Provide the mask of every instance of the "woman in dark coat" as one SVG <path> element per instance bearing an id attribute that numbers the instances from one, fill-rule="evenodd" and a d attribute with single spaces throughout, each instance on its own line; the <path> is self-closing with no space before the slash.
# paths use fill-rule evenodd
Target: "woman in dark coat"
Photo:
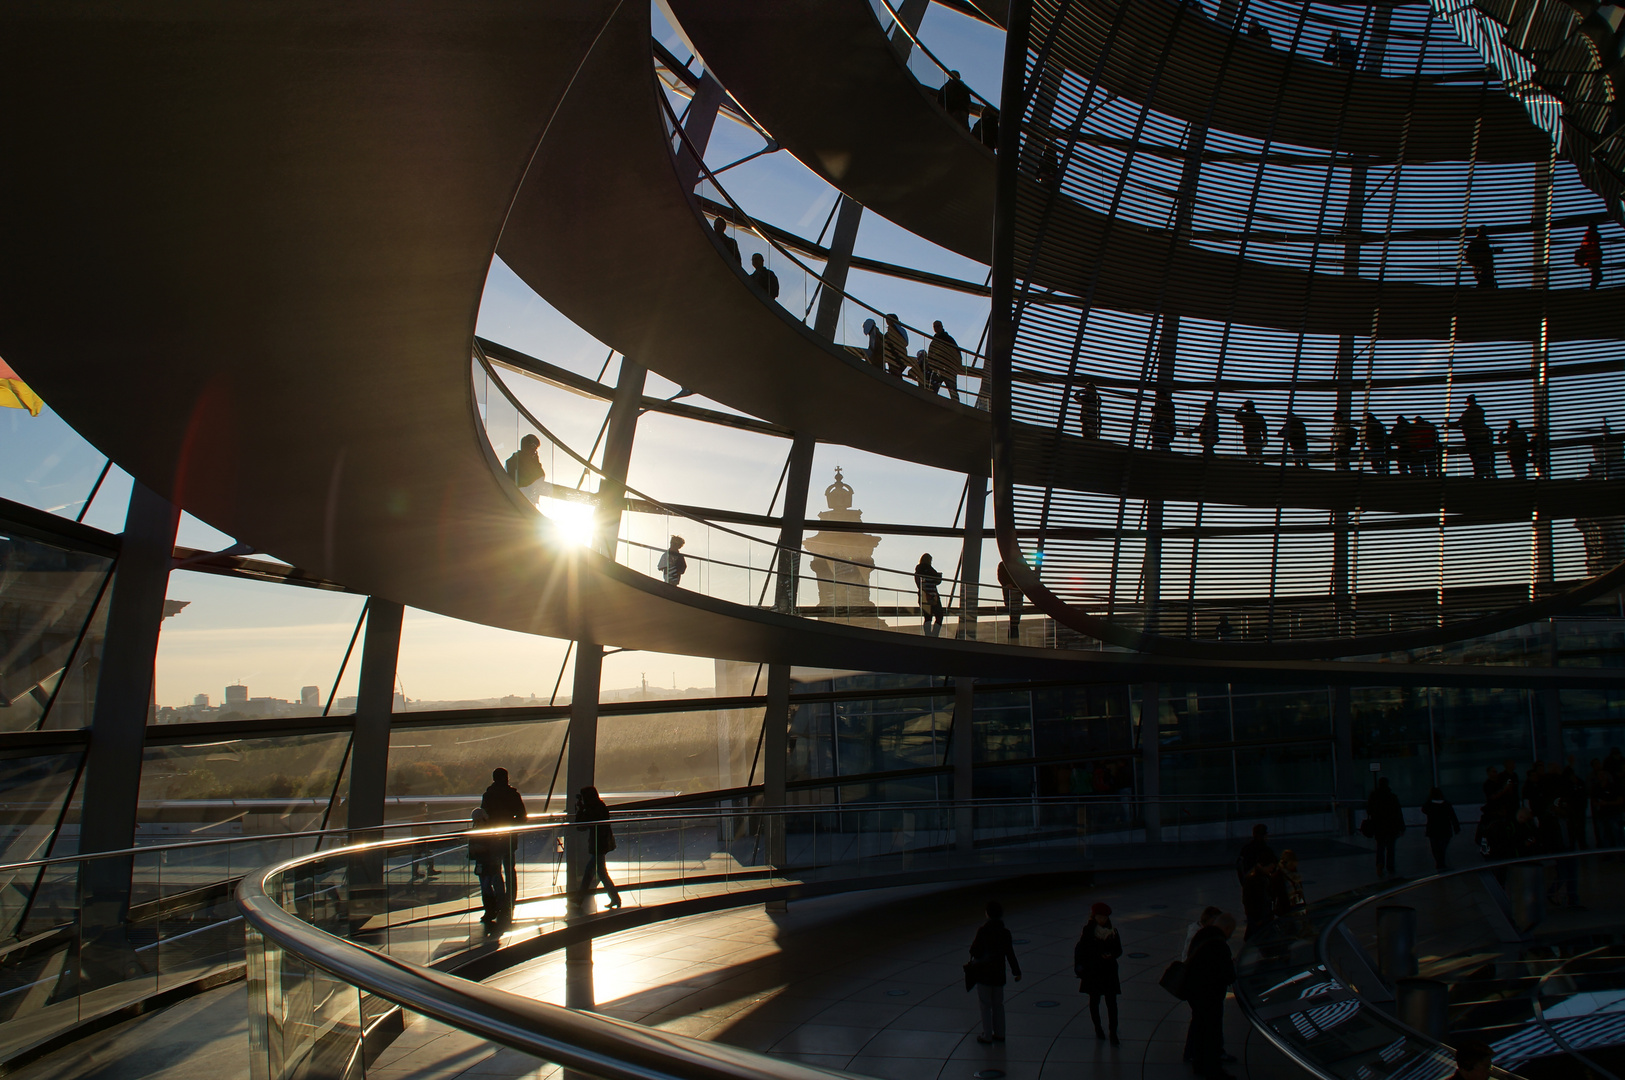
<path id="1" fill-rule="evenodd" d="M 576 828 L 587 833 L 588 849 L 577 902 L 584 905 L 601 880 L 610 898 L 609 908 L 621 908 L 621 900 L 617 889 L 608 872 L 607 856 L 617 846 L 609 819 L 609 810 L 595 786 L 585 786 L 578 793 L 576 808 Z"/>
<path id="2" fill-rule="evenodd" d="M 1089 994 L 1089 1009 L 1098 1039 L 1107 1039 L 1108 1032 L 1102 1028 L 1099 1009 L 1101 998 L 1105 998 L 1109 1020 L 1109 1038 L 1112 1046 L 1119 1046 L 1117 997 L 1121 992 L 1117 962 L 1123 951 L 1119 934 L 1110 921 L 1111 908 L 1103 902 L 1096 902 L 1091 909 L 1091 915 L 1074 950 L 1074 970 L 1080 981 L 1080 992 Z"/>
<path id="3" fill-rule="evenodd" d="M 1448 869 L 1446 862 L 1446 849 L 1451 839 L 1461 831 L 1459 820 L 1452 804 L 1447 800 L 1440 787 L 1433 787 L 1421 808 L 1426 820 L 1425 833 L 1430 843 L 1437 870 L 1442 871 Z"/>

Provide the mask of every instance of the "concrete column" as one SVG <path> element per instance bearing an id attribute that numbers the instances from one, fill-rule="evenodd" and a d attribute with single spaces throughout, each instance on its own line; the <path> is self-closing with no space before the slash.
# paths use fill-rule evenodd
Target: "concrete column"
<path id="1" fill-rule="evenodd" d="M 609 413 L 604 442 L 603 467 L 604 478 L 600 486 L 595 532 L 600 551 L 613 559 L 617 552 L 617 541 L 625 495 L 625 482 L 630 462 L 647 372 L 641 364 L 623 355 Z"/>
<path id="2" fill-rule="evenodd" d="M 1142 813 L 1148 842 L 1161 842 L 1160 769 L 1160 684 L 1153 682 L 1142 685 L 1141 692 L 1140 744 Z"/>
<path id="3" fill-rule="evenodd" d="M 369 600 L 359 679 L 347 799 L 347 826 L 351 829 L 375 829 L 384 823 L 390 732 L 404 607 L 399 603 L 375 597 Z"/>
<path id="4" fill-rule="evenodd" d="M 982 544 L 985 525 L 987 484 L 986 478 L 979 475 L 972 475 L 967 478 L 965 506 L 965 526 L 961 564 L 961 610 L 958 636 L 970 639 L 978 638 L 979 575 L 982 558 Z"/>
<path id="5" fill-rule="evenodd" d="M 679 147 L 676 157 L 679 180 L 685 193 L 694 191 L 701 174 L 701 162 L 689 150 L 689 144 L 703 157 L 713 130 L 721 104 L 726 96 L 724 89 L 708 69 L 694 88 L 692 98 L 684 122 L 686 144 Z"/>
<path id="6" fill-rule="evenodd" d="M 789 698 L 791 667 L 787 664 L 775 663 L 768 666 L 767 701 L 764 717 L 762 772 L 764 809 L 781 807 L 787 804 L 787 774 Z M 784 819 L 778 815 L 769 815 L 764 819 L 769 866 L 782 867 L 786 860 L 787 848 Z"/>
<path id="7" fill-rule="evenodd" d="M 776 583 L 774 610 L 793 614 L 797 610 L 799 575 L 811 469 L 817 441 L 808 433 L 795 433 L 791 446 L 785 484 L 785 500 L 778 545 L 778 579 Z"/>
<path id="8" fill-rule="evenodd" d="M 842 194 L 839 199 L 834 231 L 832 235 L 814 325 L 815 334 L 832 341 L 837 339 L 844 292 L 863 209 L 861 204 Z"/>
<path id="9" fill-rule="evenodd" d="M 155 655 L 162 619 L 180 509 L 139 483 L 134 482 L 112 588 L 83 785 L 84 813 L 79 844 L 81 854 L 133 847 L 145 736 L 153 690 Z M 120 982 L 136 956 L 126 931 L 133 862 L 128 855 L 82 863 L 80 873 L 80 970 L 82 991 Z"/>
<path id="10" fill-rule="evenodd" d="M 568 735 L 565 804 L 573 818 L 576 795 L 582 787 L 595 786 L 597 731 L 603 652 L 601 645 L 583 640 L 577 642 Z M 566 1007 L 590 1010 L 595 1004 L 591 938 L 566 946 Z M 588 914 L 585 898 L 576 895 L 588 858 L 587 834 L 571 829 L 566 831 L 566 865 L 567 915 L 572 919 Z M 526 846 L 522 839 L 519 844 L 521 864 Z"/>
<path id="11" fill-rule="evenodd" d="M 959 677 L 954 680 L 955 700 L 951 723 L 951 762 L 953 770 L 952 788 L 954 804 L 955 851 L 969 855 L 974 849 L 975 812 L 973 803 L 974 779 L 973 773 L 975 740 L 974 725 L 974 678 Z"/>

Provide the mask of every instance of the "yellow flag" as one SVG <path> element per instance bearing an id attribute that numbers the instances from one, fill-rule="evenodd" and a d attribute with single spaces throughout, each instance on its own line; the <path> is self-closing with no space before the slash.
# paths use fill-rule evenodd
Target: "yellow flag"
<path id="1" fill-rule="evenodd" d="M 4 361 L 0 359 L 0 407 L 25 409 L 33 416 L 38 416 L 43 407 L 43 401 L 17 375 Z"/>

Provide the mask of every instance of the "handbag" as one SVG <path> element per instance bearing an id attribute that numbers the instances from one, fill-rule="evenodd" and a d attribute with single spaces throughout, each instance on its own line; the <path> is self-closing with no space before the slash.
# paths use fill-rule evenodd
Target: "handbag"
<path id="1" fill-rule="evenodd" d="M 1188 970 L 1184 961 L 1176 960 L 1168 965 L 1159 981 L 1159 986 L 1176 998 L 1183 1001 L 1188 999 Z"/>
<path id="2" fill-rule="evenodd" d="M 969 960 L 963 965 L 964 981 L 964 987 L 967 992 L 971 990 L 976 986 L 979 969 L 979 962 L 975 960 Z"/>

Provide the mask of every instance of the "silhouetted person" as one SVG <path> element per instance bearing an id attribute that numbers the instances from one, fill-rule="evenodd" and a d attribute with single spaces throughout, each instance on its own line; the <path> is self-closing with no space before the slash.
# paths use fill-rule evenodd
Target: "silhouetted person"
<path id="1" fill-rule="evenodd" d="M 1295 465 L 1308 466 L 1307 430 L 1303 420 L 1289 410 L 1284 418 L 1280 433 L 1280 437 L 1292 456 Z"/>
<path id="2" fill-rule="evenodd" d="M 482 796 L 481 807 L 488 815 L 490 827 L 497 828 L 523 824 L 528 816 L 519 792 L 508 783 L 508 771 L 503 768 L 495 768 L 492 774 L 493 780 Z M 510 914 L 518 895 L 515 852 L 517 843 L 511 833 L 492 840 L 502 857 L 506 896 Z"/>
<path id="3" fill-rule="evenodd" d="M 879 369 L 885 370 L 884 355 L 884 342 L 885 334 L 873 318 L 867 318 L 862 325 L 862 330 L 865 335 L 867 343 L 865 355 L 868 361 Z"/>
<path id="4" fill-rule="evenodd" d="M 1111 908 L 1102 901 L 1092 904 L 1090 920 L 1084 927 L 1074 950 L 1074 973 L 1080 979 L 1079 991 L 1089 995 L 1089 1009 L 1097 1039 L 1109 1039 L 1112 1046 L 1120 1046 L 1118 1034 L 1119 1015 L 1117 998 L 1121 993 L 1117 959 L 1124 954 L 1120 935 L 1110 922 Z M 1103 998 L 1106 1005 L 1110 1032 L 1101 1024 L 1100 1005 Z"/>
<path id="5" fill-rule="evenodd" d="M 545 472 L 539 460 L 540 438 L 534 434 L 527 434 L 521 440 L 520 447 L 505 461 L 505 469 L 510 479 L 532 504 L 537 503 L 540 497 L 539 485 L 545 478 Z"/>
<path id="6" fill-rule="evenodd" d="M 668 548 L 661 555 L 657 563 L 657 569 L 666 583 L 672 585 L 678 585 L 687 568 L 686 559 L 681 552 L 686 543 L 682 536 L 673 535 L 669 540 Z"/>
<path id="7" fill-rule="evenodd" d="M 1334 30 L 1323 52 L 1323 61 L 1332 65 L 1352 70 L 1357 66 L 1359 53 L 1355 42 L 1343 37 L 1340 31 Z"/>
<path id="8" fill-rule="evenodd" d="M 1101 401 L 1100 396 L 1092 381 L 1086 380 L 1074 395 L 1079 405 L 1079 420 L 1082 437 L 1089 439 L 1099 439 L 1101 435 Z"/>
<path id="9" fill-rule="evenodd" d="M 927 364 L 930 380 L 929 390 L 934 393 L 943 386 L 947 386 L 950 398 L 956 397 L 958 379 L 963 369 L 963 354 L 956 341 L 945 329 L 942 322 L 938 320 L 933 323 L 934 332 L 927 351 Z"/>
<path id="10" fill-rule="evenodd" d="M 1001 588 L 1009 619 L 1008 636 L 1013 639 L 1019 638 L 1019 626 L 1023 601 L 1023 594 L 1012 578 L 1002 561 L 997 566 L 996 575 Z"/>
<path id="11" fill-rule="evenodd" d="M 1268 928 L 1287 911 L 1287 894 L 1286 881 L 1280 871 L 1278 859 L 1272 855 L 1263 859 L 1242 879 L 1243 908 L 1247 923 L 1243 940 L 1250 940 Z"/>
<path id="12" fill-rule="evenodd" d="M 1262 862 L 1276 860 L 1276 854 L 1267 841 L 1268 831 L 1267 825 L 1260 823 L 1253 826 L 1251 839 L 1239 850 L 1236 862 L 1238 881 L 1244 881 L 1249 873 Z"/>
<path id="13" fill-rule="evenodd" d="M 1002 904 L 990 900 L 986 906 L 987 921 L 978 929 L 970 948 L 983 1032 L 977 1036 L 978 1043 L 987 1044 L 1005 1041 L 1004 988 L 1006 984 L 1006 965 L 1016 981 L 1021 979 L 1020 967 L 1013 950 L 1013 937 L 1002 921 Z"/>
<path id="14" fill-rule="evenodd" d="M 901 378 L 909 367 L 911 363 L 908 351 L 909 338 L 897 314 L 886 314 L 887 325 L 884 336 L 884 356 L 888 373 Z"/>
<path id="15" fill-rule="evenodd" d="M 727 253 L 731 255 L 737 265 L 742 265 L 741 251 L 738 242 L 726 232 L 727 222 L 720 216 L 713 219 L 713 228 L 717 241 Z"/>
<path id="16" fill-rule="evenodd" d="M 1450 840 L 1461 831 L 1460 822 L 1452 804 L 1445 797 L 1441 788 L 1434 786 L 1420 809 L 1425 817 L 1425 834 L 1429 841 L 1437 871 L 1448 870 L 1446 853 Z"/>
<path id="17" fill-rule="evenodd" d="M 1217 620 L 1215 627 L 1215 635 L 1218 639 L 1223 640 L 1227 639 L 1233 635 L 1234 629 L 1228 615 L 1222 613 Z"/>
<path id="18" fill-rule="evenodd" d="M 1170 392 L 1160 389 L 1156 394 L 1150 413 L 1148 432 L 1150 443 L 1154 449 L 1170 450 L 1177 428 L 1177 414 Z"/>
<path id="19" fill-rule="evenodd" d="M 1515 477 L 1520 480 L 1527 479 L 1527 469 L 1530 457 L 1530 440 L 1528 434 L 1519 424 L 1517 418 L 1511 418 L 1504 432 L 1498 437 L 1504 448 L 1510 469 Z"/>
<path id="20" fill-rule="evenodd" d="M 1204 406 L 1202 417 L 1195 426 L 1188 430 L 1186 434 L 1195 436 L 1205 456 L 1214 454 L 1219 441 L 1220 431 L 1220 420 L 1216 403 L 1210 400 Z"/>
<path id="21" fill-rule="evenodd" d="M 914 380 L 921 388 L 933 393 L 935 388 L 931 385 L 930 364 L 926 349 L 920 349 L 915 353 L 905 377 Z"/>
<path id="22" fill-rule="evenodd" d="M 949 71 L 949 77 L 938 90 L 938 101 L 954 120 L 969 128 L 969 114 L 971 103 L 971 93 L 969 88 L 960 78 L 960 74 L 957 70 Z"/>
<path id="23" fill-rule="evenodd" d="M 1456 1069 L 1449 1080 L 1489 1080 L 1491 1074 L 1493 1051 L 1489 1045 L 1479 1040 L 1463 1040 L 1456 1043 L 1455 1058 Z"/>
<path id="24" fill-rule="evenodd" d="M 1268 439 L 1267 424 L 1263 417 L 1256 409 L 1252 400 L 1249 399 L 1233 414 L 1241 430 L 1241 435 L 1246 456 L 1255 459 L 1262 459 Z"/>
<path id="25" fill-rule="evenodd" d="M 931 554 L 926 553 L 921 556 L 913 575 L 918 592 L 924 632 L 933 636 L 940 631 L 943 617 L 943 607 L 939 589 L 943 578 L 941 573 L 933 567 Z"/>
<path id="26" fill-rule="evenodd" d="M 1223 1043 L 1223 1011 L 1226 992 L 1236 975 L 1229 940 L 1235 928 L 1235 918 L 1227 913 L 1217 917 L 1212 924 L 1199 931 L 1191 941 L 1186 960 L 1187 1001 L 1192 1011 L 1187 1043 L 1198 1075 L 1207 1080 L 1234 1080 L 1222 1067 Z"/>
<path id="27" fill-rule="evenodd" d="M 1387 777 L 1380 777 L 1366 804 L 1366 814 L 1371 823 L 1372 835 L 1376 843 L 1375 855 L 1377 876 L 1379 881 L 1397 872 L 1395 850 L 1398 838 L 1403 832 L 1405 827 L 1402 810 L 1397 795 L 1392 791 Z"/>
<path id="28" fill-rule="evenodd" d="M 1339 408 L 1334 411 L 1331 430 L 1330 444 L 1335 469 L 1339 471 L 1348 471 L 1352 465 L 1353 452 L 1358 436 L 1355 428 L 1349 420 L 1347 410 Z"/>
<path id="29" fill-rule="evenodd" d="M 1415 474 L 1421 476 L 1421 470 L 1416 461 L 1415 445 L 1410 423 L 1402 414 L 1397 417 L 1389 431 L 1395 467 L 1398 474 L 1404 476 Z"/>
<path id="30" fill-rule="evenodd" d="M 507 922 L 511 909 L 506 891 L 503 851 L 506 843 L 505 836 L 469 836 L 466 852 L 481 886 L 482 915 L 480 922 L 487 927 L 487 932 L 493 932 Z M 471 830 L 484 830 L 490 827 L 489 814 L 482 808 L 476 808 L 471 815 Z"/>
<path id="31" fill-rule="evenodd" d="M 1486 227 L 1480 224 L 1471 240 L 1467 243 L 1463 257 L 1472 270 L 1478 287 L 1493 289 L 1497 287 L 1494 262 L 1495 249 L 1491 245 Z"/>
<path id="32" fill-rule="evenodd" d="M 1268 29 L 1256 18 L 1249 18 L 1246 33 L 1249 38 L 1266 47 L 1273 47 L 1273 39 Z"/>
<path id="33" fill-rule="evenodd" d="M 1362 436 L 1365 449 L 1365 458 L 1373 471 L 1385 475 L 1389 473 L 1390 439 L 1389 431 L 1374 413 L 1367 411 L 1364 417 Z"/>
<path id="34" fill-rule="evenodd" d="M 753 253 L 752 260 L 753 272 L 747 277 L 752 286 L 769 298 L 776 301 L 779 295 L 780 289 L 778 277 L 772 270 L 766 267 L 763 255 L 759 253 Z"/>
<path id="35" fill-rule="evenodd" d="M 1600 233 L 1596 225 L 1592 224 L 1587 229 L 1579 246 L 1573 254 L 1574 263 L 1590 271 L 1590 289 L 1598 288 L 1602 279 L 1603 264 Z"/>
<path id="36" fill-rule="evenodd" d="M 1419 415 L 1413 418 L 1410 428 L 1410 438 L 1413 449 L 1413 469 L 1419 469 L 1422 475 L 1437 478 L 1440 474 L 1440 441 L 1437 427 L 1430 421 Z"/>
<path id="37" fill-rule="evenodd" d="M 983 105 L 981 112 L 972 130 L 972 135 L 985 146 L 992 151 L 997 152 L 998 138 L 999 111 L 991 105 Z"/>
<path id="38" fill-rule="evenodd" d="M 1462 433 L 1466 451 L 1473 468 L 1474 478 L 1497 479 L 1495 460 L 1495 439 L 1483 409 L 1476 401 L 1476 395 L 1469 394 L 1460 417 L 1454 421 L 1447 421 L 1447 426 L 1459 429 Z"/>
<path id="39" fill-rule="evenodd" d="M 595 786 L 584 786 L 578 793 L 575 810 L 576 829 L 587 833 L 587 849 L 584 869 L 577 895 L 577 903 L 584 905 L 601 881 L 610 898 L 609 909 L 621 907 L 620 896 L 608 873 L 606 856 L 617 847 L 612 828 L 609 823 L 609 811 Z"/>

